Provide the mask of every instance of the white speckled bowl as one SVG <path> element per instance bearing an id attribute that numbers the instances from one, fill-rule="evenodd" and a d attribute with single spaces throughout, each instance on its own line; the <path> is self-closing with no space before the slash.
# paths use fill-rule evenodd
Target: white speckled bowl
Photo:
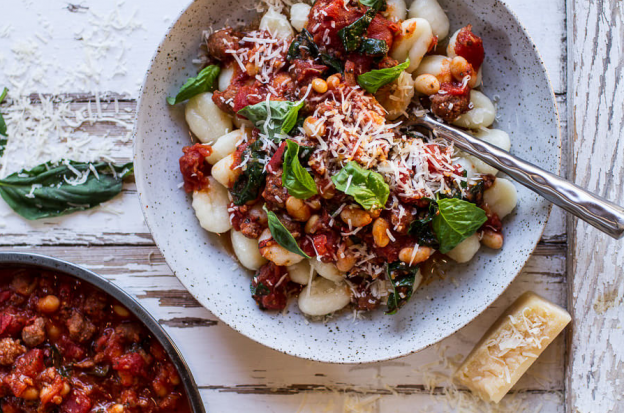
<path id="1" fill-rule="evenodd" d="M 382 311 L 373 312 L 369 318 L 354 323 L 350 315 L 339 316 L 326 323 L 307 322 L 293 303 L 286 315 L 260 311 L 250 296 L 250 274 L 237 266 L 235 260 L 227 254 L 216 236 L 208 234 L 199 225 L 193 211 L 190 198 L 178 185 L 183 180 L 177 166 L 182 147 L 190 143 L 188 130 L 183 118 L 183 105 L 173 108 L 167 105 L 165 97 L 174 95 L 181 84 L 197 70 L 192 63 L 199 45 L 202 30 L 209 27 L 220 28 L 227 22 L 250 21 L 256 13 L 248 11 L 252 1 L 198 0 L 193 2 L 172 27 L 156 53 L 146 77 L 139 107 L 135 141 L 136 181 L 145 216 L 155 240 L 172 270 L 198 301 L 231 327 L 259 343 L 292 355 L 325 362 L 360 363 L 391 359 L 420 350 L 450 335 L 471 321 L 496 299 L 519 273 L 539 240 L 550 211 L 549 203 L 519 185 L 519 204 L 515 212 L 505 220 L 505 247 L 498 253 L 484 249 L 468 265 L 458 265 L 451 275 L 458 282 L 438 281 L 420 289 L 410 303 L 394 316 L 385 316 Z M 473 24 L 475 32 L 483 37 L 486 49 L 484 69 L 484 92 L 498 101 L 498 127 L 511 133 L 513 153 L 555 173 L 560 169 L 560 134 L 554 96 L 545 69 L 533 43 L 513 13 L 499 0 L 441 0 L 450 17 L 453 31 L 469 23 Z"/>

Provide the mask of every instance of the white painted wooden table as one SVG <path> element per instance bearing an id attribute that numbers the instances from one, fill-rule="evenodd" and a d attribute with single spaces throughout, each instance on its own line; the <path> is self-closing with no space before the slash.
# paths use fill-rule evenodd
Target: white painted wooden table
<path id="1" fill-rule="evenodd" d="M 506 293 L 475 321 L 436 347 L 390 362 L 353 366 L 331 365 L 304 361 L 272 351 L 234 332 L 197 304 L 171 273 L 151 238 L 141 213 L 134 185 L 127 183 L 121 196 L 95 211 L 33 223 L 22 220 L 0 202 L 0 249 L 39 252 L 79 263 L 107 277 L 134 295 L 158 318 L 179 345 L 193 371 L 209 412 L 349 412 L 347 405 L 360 398 L 374 412 L 436 412 L 448 409 L 447 384 L 433 373 L 449 374 L 449 361 L 466 354 L 489 325 L 510 302 L 526 290 L 534 290 L 572 311 L 574 322 L 566 337 L 559 337 L 515 388 L 521 407 L 512 409 L 509 403 L 496 411 L 591 412 L 623 412 L 624 366 L 623 254 L 620 244 L 569 218 L 555 208 L 539 246 L 523 271 Z M 37 133 L 16 121 L 25 116 L 40 122 L 58 125 L 51 133 L 72 142 L 71 156 L 86 159 L 93 153 L 111 153 L 116 160 L 131 159 L 131 130 L 140 83 L 157 44 L 186 2 L 142 0 L 84 0 L 73 6 L 62 0 L 4 0 L 0 22 L 0 84 L 11 88 L 11 101 L 3 105 L 3 112 L 9 111 L 11 140 L 0 174 L 6 174 L 25 162 L 28 167 L 55 153 L 34 140 Z M 623 200 L 624 151 L 620 147 L 624 123 L 623 41 L 624 35 L 622 1 L 613 0 L 525 0 L 508 0 L 535 40 L 549 69 L 560 110 L 565 145 L 563 171 L 581 184 L 622 204 Z M 20 107 L 18 96 L 30 94 L 34 107 Z M 51 110 L 44 111 L 50 95 L 64 95 Z M 76 120 L 75 110 L 91 120 L 72 127 Z M 474 411 L 495 411 L 484 404 Z M 468 394 L 460 390 L 459 397 L 466 399 Z"/>

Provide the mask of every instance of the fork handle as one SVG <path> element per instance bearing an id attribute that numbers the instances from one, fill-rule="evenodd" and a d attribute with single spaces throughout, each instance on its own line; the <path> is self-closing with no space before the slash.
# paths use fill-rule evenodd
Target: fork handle
<path id="1" fill-rule="evenodd" d="M 442 123 L 427 115 L 420 118 L 418 124 L 429 128 L 437 136 L 453 141 L 456 147 L 476 157 L 491 166 L 502 171 L 518 182 L 570 213 L 616 239 L 624 237 L 624 208 L 619 206 L 580 187 L 564 179 L 466 133 Z"/>

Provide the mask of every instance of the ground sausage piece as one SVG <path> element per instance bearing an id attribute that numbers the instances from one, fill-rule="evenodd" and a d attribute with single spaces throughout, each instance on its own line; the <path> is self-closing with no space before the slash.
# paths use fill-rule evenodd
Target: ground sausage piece
<path id="1" fill-rule="evenodd" d="M 18 342 L 20 340 L 15 340 L 11 338 L 5 338 L 0 341 L 0 365 L 9 366 L 15 363 L 17 357 L 26 352 L 26 348 Z"/>
<path id="2" fill-rule="evenodd" d="M 226 53 L 226 50 L 237 50 L 239 47 L 240 36 L 231 28 L 227 28 L 225 29 L 219 30 L 210 35 L 207 40 L 207 46 L 210 55 L 216 59 L 221 60 L 226 60 L 233 55 Z"/>
<path id="3" fill-rule="evenodd" d="M 271 206 L 275 207 L 284 208 L 285 206 L 285 202 L 289 195 L 287 190 L 282 184 L 282 171 L 280 168 L 276 173 L 272 174 L 268 174 L 266 181 L 266 185 L 264 191 L 262 192 L 262 196 Z"/>
<path id="4" fill-rule="evenodd" d="M 445 121 L 450 123 L 456 120 L 463 114 L 470 110 L 470 93 L 456 94 L 451 93 L 439 94 L 441 93 L 431 96 L 431 109 L 434 114 Z"/>
<path id="5" fill-rule="evenodd" d="M 31 347 L 35 347 L 44 342 L 46 337 L 45 328 L 45 320 L 41 317 L 37 317 L 31 325 L 26 326 L 22 331 L 22 339 L 27 346 Z"/>
<path id="6" fill-rule="evenodd" d="M 85 342 L 91 338 L 94 333 L 96 329 L 94 325 L 86 318 L 82 314 L 77 311 L 73 311 L 70 317 L 66 323 L 69 333 L 71 339 L 80 342 Z"/>

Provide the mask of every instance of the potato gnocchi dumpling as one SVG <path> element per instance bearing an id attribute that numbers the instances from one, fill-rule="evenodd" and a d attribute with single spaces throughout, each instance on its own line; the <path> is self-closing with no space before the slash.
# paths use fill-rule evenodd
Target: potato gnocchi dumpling
<path id="1" fill-rule="evenodd" d="M 277 265 L 287 267 L 301 262 L 304 258 L 302 256 L 289 251 L 273 240 L 270 230 L 267 228 L 261 235 L 258 240 L 260 252 L 263 257 Z"/>
<path id="2" fill-rule="evenodd" d="M 456 246 L 453 250 L 449 251 L 446 255 L 458 263 L 465 263 L 471 260 L 476 254 L 480 248 L 481 245 L 477 234 L 474 234 L 469 237 Z"/>
<path id="3" fill-rule="evenodd" d="M 426 20 L 430 23 L 433 34 L 438 37 L 438 40 L 442 40 L 448 36 L 450 27 L 450 22 L 445 12 L 436 0 L 414 0 L 409 9 L 409 18 L 422 18 Z"/>
<path id="4" fill-rule="evenodd" d="M 299 32 L 301 32 L 308 22 L 308 17 L 311 7 L 311 6 L 305 3 L 296 3 L 291 6 L 290 11 L 290 21 L 293 28 Z"/>
<path id="5" fill-rule="evenodd" d="M 346 274 L 338 270 L 335 264 L 331 263 L 327 263 L 320 261 L 316 259 L 309 260 L 310 264 L 320 276 L 337 283 L 343 282 L 346 276 Z"/>
<path id="6" fill-rule="evenodd" d="M 206 158 L 207 162 L 213 165 L 235 152 L 238 144 L 246 137 L 245 135 L 246 131 L 243 129 L 238 129 L 227 134 L 219 138 L 212 146 L 212 152 L 210 156 Z"/>
<path id="7" fill-rule="evenodd" d="M 384 17 L 391 21 L 395 22 L 399 22 L 405 20 L 407 15 L 407 9 L 406 4 L 404 0 L 387 0 L 387 8 L 383 13 Z"/>
<path id="8" fill-rule="evenodd" d="M 193 200 L 192 205 L 202 228 L 209 232 L 216 233 L 224 233 L 228 231 L 232 228 L 229 218 L 228 208 L 229 200 L 228 190 L 224 187 L 212 177 L 208 177 L 209 182 L 208 186 L 200 191 L 193 192 Z"/>
<path id="9" fill-rule="evenodd" d="M 349 289 L 345 283 L 337 284 L 323 277 L 317 277 L 311 284 L 306 286 L 302 291 L 299 296 L 298 302 L 299 308 L 303 313 L 312 316 L 322 316 L 330 314 L 340 310 L 347 306 L 351 300 L 351 295 Z"/>
<path id="10" fill-rule="evenodd" d="M 310 264 L 310 260 L 305 259 L 298 263 L 288 266 L 287 268 L 291 281 L 301 285 L 307 285 L 310 281 L 311 276 L 315 273 Z"/>
<path id="11" fill-rule="evenodd" d="M 501 149 L 507 151 L 509 151 L 511 147 L 510 137 L 506 132 L 496 129 L 481 129 L 473 133 L 476 137 Z M 479 173 L 484 174 L 497 175 L 498 171 L 497 169 L 489 165 L 483 161 L 471 155 L 464 154 L 465 158 L 471 161 Z"/>
<path id="12" fill-rule="evenodd" d="M 270 8 L 261 19 L 259 26 L 260 30 L 267 30 L 274 38 L 281 39 L 287 39 L 293 37 L 294 35 L 293 29 L 286 16 L 282 14 L 274 8 Z"/>
<path id="13" fill-rule="evenodd" d="M 241 172 L 241 169 L 235 169 L 235 164 L 236 160 L 234 154 L 230 154 L 215 163 L 212 169 L 211 173 L 214 178 L 223 186 L 227 188 L 231 188 L 233 186 Z"/>
<path id="14" fill-rule="evenodd" d="M 411 75 L 404 71 L 395 82 L 378 91 L 376 97 L 387 112 L 387 119 L 394 120 L 406 113 L 408 108 L 411 103 L 415 93 L 414 86 L 414 82 Z"/>
<path id="15" fill-rule="evenodd" d="M 491 188 L 485 191 L 483 197 L 485 202 L 493 212 L 497 214 L 500 219 L 502 219 L 508 215 L 517 206 L 517 190 L 511 181 L 501 178 L 497 178 Z"/>
<path id="16" fill-rule="evenodd" d="M 253 271 L 258 270 L 269 261 L 260 254 L 257 241 L 251 238 L 246 237 L 245 235 L 238 231 L 232 230 L 230 233 L 232 246 L 236 256 L 240 263 L 246 268 Z"/>
<path id="17" fill-rule="evenodd" d="M 401 25 L 401 35 L 396 39 L 390 54 L 390 56 L 400 62 L 403 62 L 410 58 L 410 64 L 406 71 L 410 74 L 417 69 L 426 53 L 428 52 L 434 39 L 431 27 L 427 20 L 419 18 L 414 18 L 403 21 Z"/>
<path id="18" fill-rule="evenodd" d="M 231 117 L 220 109 L 213 101 L 213 93 L 206 92 L 191 98 L 186 105 L 185 116 L 191 132 L 203 143 L 213 143 L 220 137 L 224 135 L 233 129 Z"/>
<path id="19" fill-rule="evenodd" d="M 470 102 L 472 106 L 471 110 L 465 113 L 453 122 L 454 125 L 470 129 L 475 129 L 486 128 L 492 125 L 496 116 L 496 108 L 490 99 L 484 94 L 476 90 L 471 90 L 470 95 Z"/>

